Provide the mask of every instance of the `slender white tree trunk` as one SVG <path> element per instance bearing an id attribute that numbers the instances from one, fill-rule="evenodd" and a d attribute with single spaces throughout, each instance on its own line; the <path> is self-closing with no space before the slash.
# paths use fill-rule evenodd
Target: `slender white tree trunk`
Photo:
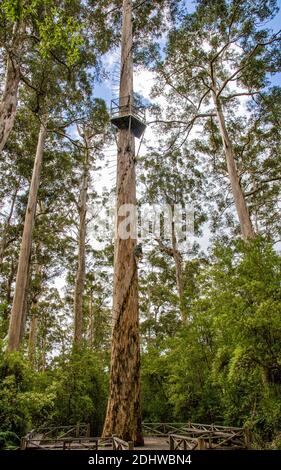
<path id="1" fill-rule="evenodd" d="M 8 336 L 8 351 L 18 350 L 20 346 L 21 331 L 23 326 L 24 309 L 26 297 L 26 290 L 28 279 L 29 266 L 32 243 L 32 236 L 36 210 L 37 200 L 43 157 L 44 146 L 46 138 L 47 132 L 46 126 L 42 124 L 40 128 L 36 153 L 33 170 L 32 178 L 30 186 L 28 202 L 26 212 L 22 239 L 19 257 L 15 289 L 12 308 Z"/>
<path id="2" fill-rule="evenodd" d="M 7 246 L 7 232 L 10 226 L 14 211 L 16 200 L 20 185 L 20 180 L 13 194 L 11 203 L 10 210 L 4 225 L 2 238 L 0 242 L 0 266 L 2 265 L 5 253 L 5 250 Z"/>
<path id="3" fill-rule="evenodd" d="M 33 366 L 35 365 L 36 353 L 37 340 L 39 319 L 38 318 L 38 301 L 39 301 L 42 289 L 42 283 L 43 265 L 39 260 L 37 255 L 36 257 L 36 266 L 34 272 L 36 284 L 36 290 L 34 295 L 32 299 L 31 308 L 32 316 L 30 324 L 29 332 L 28 349 L 28 357 L 30 362 Z M 36 251 L 38 253 L 40 253 L 42 249 L 42 243 L 39 241 Z M 44 205 L 40 202 L 37 206 L 41 209 L 39 213 L 43 213 L 44 209 Z"/>
<path id="4" fill-rule="evenodd" d="M 93 349 L 94 339 L 94 315 L 93 296 L 93 289 L 91 286 L 89 296 L 89 348 L 92 349 Z"/>
<path id="5" fill-rule="evenodd" d="M 28 358 L 31 364 L 34 365 L 35 360 L 36 344 L 37 340 L 38 324 L 38 318 L 37 314 L 33 315 L 31 320 L 29 332 L 28 351 Z M 35 309 L 37 305 L 33 303 L 31 308 Z"/>
<path id="6" fill-rule="evenodd" d="M 82 342 L 83 336 L 83 299 L 85 280 L 86 258 L 85 250 L 86 238 L 86 228 L 87 206 L 88 189 L 89 179 L 89 142 L 85 139 L 86 146 L 85 151 L 84 166 L 83 171 L 82 184 L 79 201 L 79 224 L 78 247 L 78 263 L 76 275 L 74 297 L 74 313 L 75 317 L 74 326 L 74 343 L 79 344 Z"/>
<path id="7" fill-rule="evenodd" d="M 187 319 L 187 315 L 184 308 L 184 290 L 183 267 L 183 260 L 181 252 L 179 251 L 175 229 L 175 224 L 173 220 L 171 228 L 172 236 L 172 246 L 167 246 L 163 243 L 161 239 L 155 238 L 158 243 L 160 251 L 164 253 L 173 258 L 175 264 L 176 280 L 177 289 L 179 302 L 179 308 L 181 316 L 182 323 L 185 324 Z"/>
<path id="8" fill-rule="evenodd" d="M 235 153 L 227 128 L 220 98 L 218 94 L 217 86 L 214 78 L 213 85 L 213 93 L 212 91 L 213 100 L 216 111 L 221 136 L 223 143 L 224 150 L 231 187 L 236 209 L 240 225 L 242 235 L 244 240 L 246 240 L 254 237 L 254 232 L 249 213 L 242 187 L 241 186 L 236 164 L 235 159 Z"/>
<path id="9" fill-rule="evenodd" d="M 181 316 L 181 318 L 183 325 L 186 321 L 186 313 L 184 307 L 184 291 L 183 268 L 183 260 L 182 255 L 179 250 L 178 247 L 177 239 L 175 231 L 175 223 L 176 222 L 172 221 L 172 251 L 175 264 L 176 276 L 177 287 L 179 300 L 179 305 Z"/>

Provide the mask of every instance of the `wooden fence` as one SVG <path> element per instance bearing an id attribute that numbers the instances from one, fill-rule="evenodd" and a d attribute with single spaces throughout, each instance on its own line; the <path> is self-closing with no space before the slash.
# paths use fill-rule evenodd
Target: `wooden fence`
<path id="1" fill-rule="evenodd" d="M 186 436 L 182 436 L 173 434 L 169 434 L 169 448 L 174 451 L 177 450 L 204 450 L 206 449 L 205 444 L 205 440 L 202 438 L 194 438 Z"/>
<path id="2" fill-rule="evenodd" d="M 41 439 L 36 437 L 33 439 L 29 439 L 23 438 L 21 448 L 21 450 L 73 450 L 77 449 L 92 450 L 97 450 L 99 442 L 98 438 L 92 438 L 86 437 L 76 438 L 72 437 L 66 438 L 51 438 Z"/>
<path id="3" fill-rule="evenodd" d="M 202 450 L 225 449 L 249 449 L 251 446 L 251 434 L 249 430 L 237 427 L 229 427 L 211 424 L 190 423 L 143 423 L 143 431 L 144 435 L 156 438 L 164 439 L 169 442 L 170 450 Z M 90 437 L 90 426 L 82 423 L 74 426 L 65 426 L 46 428 L 41 427 L 28 433 L 21 441 L 21 450 L 74 450 L 78 449 L 93 450 L 108 448 L 118 451 L 123 450 L 133 450 L 134 447 L 133 442 L 127 442 L 114 435 L 110 438 L 94 437 Z"/>
<path id="4" fill-rule="evenodd" d="M 251 434 L 249 430 L 243 428 L 222 426 L 213 424 L 209 425 L 198 423 L 190 423 L 144 423 L 143 428 L 144 434 L 157 437 L 168 437 L 171 450 L 183 449 L 183 450 L 187 449 L 191 450 L 196 449 L 217 449 L 222 448 L 243 449 L 250 448 L 251 444 Z"/>
<path id="5" fill-rule="evenodd" d="M 126 442 L 116 436 L 113 436 L 109 438 L 97 437 L 90 437 L 90 429 L 88 425 L 83 424 L 79 424 L 75 426 L 65 426 L 46 428 L 42 427 L 31 431 L 21 439 L 21 450 L 95 450 L 109 448 L 117 451 L 122 450 L 133 450 L 133 442 Z"/>
<path id="6" fill-rule="evenodd" d="M 90 437 L 90 424 L 79 424 L 67 426 L 47 427 L 40 427 L 37 429 L 37 433 L 42 435 L 42 438 L 57 438 L 74 437 L 78 438 L 83 437 Z"/>

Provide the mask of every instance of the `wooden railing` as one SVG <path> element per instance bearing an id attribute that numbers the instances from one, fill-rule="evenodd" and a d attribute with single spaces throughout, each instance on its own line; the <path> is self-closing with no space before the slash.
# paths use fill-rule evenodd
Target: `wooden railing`
<path id="1" fill-rule="evenodd" d="M 251 432 L 247 429 L 236 427 L 231 427 L 216 425 L 215 424 L 207 425 L 199 423 L 143 423 L 143 429 L 144 435 L 148 435 L 158 437 L 168 437 L 172 436 L 172 444 L 170 440 L 170 445 L 177 447 L 175 448 L 198 449 L 213 449 L 232 446 L 232 448 L 250 448 L 251 444 Z"/>
<path id="2" fill-rule="evenodd" d="M 90 434 L 90 426 L 87 424 L 79 424 L 72 426 L 40 427 L 36 430 L 32 430 L 25 436 L 21 439 L 21 449 L 24 450 L 28 448 L 40 448 L 45 445 L 46 446 L 57 445 L 54 443 L 58 443 L 59 447 L 65 445 L 66 441 L 70 441 L 74 442 L 75 438 L 81 440 L 81 446 L 82 444 L 82 440 L 86 441 L 89 440 Z"/>
<path id="3" fill-rule="evenodd" d="M 75 426 L 70 426 L 46 428 L 42 427 L 31 431 L 21 439 L 21 450 L 92 450 L 104 449 L 109 447 L 116 451 L 123 450 L 133 450 L 134 447 L 133 442 L 127 442 L 114 435 L 114 436 L 108 438 L 100 437 L 89 437 L 90 430 L 88 425 L 77 425 Z"/>
<path id="4" fill-rule="evenodd" d="M 62 438 L 30 439 L 25 441 L 25 445 L 22 445 L 21 450 L 71 450 L 75 449 L 96 450 L 98 449 L 98 438 L 91 438 L 85 437 L 77 438 L 71 437 L 69 438 Z"/>
<path id="5" fill-rule="evenodd" d="M 171 450 L 200 450 L 223 449 L 245 449 L 251 447 L 251 434 L 249 430 L 236 427 L 229 427 L 210 424 L 190 423 L 143 423 L 143 432 L 145 436 L 150 436 L 167 439 Z M 94 449 L 110 447 L 116 450 L 132 450 L 134 447 L 133 442 L 127 442 L 114 435 L 110 438 L 90 437 L 90 429 L 88 425 L 84 424 L 79 424 L 75 426 L 64 426 L 48 428 L 40 428 L 30 431 L 21 441 L 21 450 L 31 449 L 35 450 L 40 449 L 52 450 L 57 449 L 65 450 L 78 449 Z"/>
<path id="6" fill-rule="evenodd" d="M 167 436 L 171 433 L 175 433 L 181 431 L 184 426 L 186 426 L 186 423 L 149 423 L 143 422 L 142 425 L 143 434 L 146 436 L 162 437 L 166 437 Z"/>
<path id="7" fill-rule="evenodd" d="M 191 437 L 172 434 L 170 434 L 169 437 L 169 446 L 170 450 L 204 450 L 206 449 L 205 444 L 205 440 L 202 438 L 193 438 Z"/>
<path id="8" fill-rule="evenodd" d="M 131 100 L 132 99 L 128 96 L 129 97 L 122 97 L 120 100 L 119 98 L 111 100 L 111 118 L 121 117 L 125 115 L 131 115 L 135 116 L 140 120 L 145 123 L 146 117 L 146 110 L 145 106 L 141 105 L 141 104 Z"/>
<path id="9" fill-rule="evenodd" d="M 38 434 L 42 434 L 43 438 L 52 437 L 52 438 L 77 437 L 75 438 L 84 437 L 90 437 L 90 426 L 91 425 L 87 424 L 82 423 L 84 424 L 78 424 L 70 426 L 45 427 L 39 427 L 37 431 Z"/>
<path id="10" fill-rule="evenodd" d="M 206 450 L 225 449 L 229 448 L 234 449 L 245 449 L 249 447 L 245 444 L 245 440 L 243 431 L 229 431 L 231 432 L 213 431 L 209 430 L 205 431 L 201 430 L 203 432 L 197 431 L 197 437 L 192 436 L 187 434 L 183 435 L 169 434 L 169 442 L 170 450 Z"/>

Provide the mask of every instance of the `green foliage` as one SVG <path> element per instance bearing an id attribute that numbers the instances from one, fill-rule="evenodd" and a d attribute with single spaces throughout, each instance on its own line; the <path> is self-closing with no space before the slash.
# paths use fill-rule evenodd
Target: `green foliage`
<path id="1" fill-rule="evenodd" d="M 2 353 L 0 359 L 0 420 L 1 424 L 0 431 L 3 433 L 14 433 L 18 436 L 23 436 L 27 431 L 31 429 L 34 422 L 39 423 L 44 421 L 52 409 L 54 396 L 46 392 L 45 390 L 37 391 L 37 379 L 36 374 L 31 368 L 27 361 L 23 359 L 19 353 L 14 353 L 6 356 Z M 6 434 L 7 438 L 11 435 Z"/>
<path id="2" fill-rule="evenodd" d="M 281 423 L 281 296 L 280 288 L 281 266 L 281 256 L 273 250 L 271 243 L 258 238 L 250 243 L 235 242 L 228 246 L 217 244 L 213 251 L 209 265 L 202 266 L 196 287 L 198 294 L 191 303 L 191 320 L 188 325 L 181 328 L 173 338 L 166 337 L 159 343 L 157 352 L 149 348 L 144 354 L 143 376 L 145 397 L 144 404 L 145 413 L 151 413 L 151 419 L 160 419 L 165 413 L 178 421 L 190 420 L 202 422 L 218 422 L 240 426 L 248 425 L 256 429 L 257 437 L 261 436 L 266 440 L 270 440 L 280 427 Z M 147 392 L 148 382 L 151 395 Z"/>
<path id="3" fill-rule="evenodd" d="M 45 1 L 39 0 L 30 0 L 27 2 L 24 0 L 2 0 L 2 8 L 6 16 L 7 20 L 14 22 L 19 21 L 24 19 L 31 14 L 35 14 L 38 7 L 41 6 L 41 8 L 44 4 L 51 4 L 49 0 Z"/>
<path id="4" fill-rule="evenodd" d="M 19 438 L 14 432 L 7 431 L 5 432 L 0 432 L 0 450 L 13 450 L 18 448 L 20 443 L 20 439 Z"/>
<path id="5" fill-rule="evenodd" d="M 173 420 L 173 411 L 172 406 L 168 403 L 167 390 L 167 375 L 166 359 L 165 357 L 161 357 L 159 348 L 149 347 L 147 351 L 143 354 L 141 371 L 142 373 L 141 381 L 142 385 L 142 412 L 144 421 L 153 422 L 168 422 Z"/>
<path id="6" fill-rule="evenodd" d="M 56 48 L 60 48 L 66 52 L 66 64 L 70 66 L 76 63 L 79 57 L 79 46 L 83 44 L 83 39 L 80 33 L 82 27 L 76 19 L 71 17 L 65 18 L 65 11 L 54 7 L 51 10 L 50 15 L 45 17 L 43 21 L 38 21 L 38 27 L 40 38 L 40 42 L 39 49 L 42 57 L 47 58 L 50 52 Z"/>
<path id="7" fill-rule="evenodd" d="M 101 432 L 105 411 L 107 391 L 107 383 L 103 365 L 100 358 L 89 350 L 76 348 L 69 356 L 63 357 L 57 360 L 56 367 L 52 376 L 52 381 L 48 389 L 54 396 L 54 411 L 48 420 L 50 424 L 59 425 L 68 425 L 79 423 L 90 423 L 93 435 L 97 435 Z"/>
<path id="8" fill-rule="evenodd" d="M 93 436 L 101 433 L 105 411 L 107 391 L 107 378 L 104 365 L 99 357 L 88 349 L 72 351 L 69 355 L 61 357 L 54 362 L 53 366 L 44 372 L 37 372 L 31 369 L 30 364 L 18 353 L 14 353 L 7 356 L 1 353 L 0 365 L 0 447 L 10 448 L 19 444 L 19 438 L 35 427 L 46 426 L 61 426 L 82 423 L 90 423 Z"/>
<path id="9" fill-rule="evenodd" d="M 72 11 L 74 5 L 80 5 L 76 2 L 54 2 L 51 0 L 29 0 L 28 2 L 21 0 L 14 1 L 12 0 L 4 0 L 1 7 L 5 22 L 20 23 L 23 25 L 32 25 L 38 32 L 39 50 L 42 57 L 47 58 L 49 54 L 55 50 L 60 49 L 64 51 L 67 65 L 71 66 L 76 63 L 79 57 L 79 49 L 83 42 L 83 36 L 80 34 L 82 26 L 80 22 L 72 15 L 79 15 L 79 6 L 76 11 Z"/>

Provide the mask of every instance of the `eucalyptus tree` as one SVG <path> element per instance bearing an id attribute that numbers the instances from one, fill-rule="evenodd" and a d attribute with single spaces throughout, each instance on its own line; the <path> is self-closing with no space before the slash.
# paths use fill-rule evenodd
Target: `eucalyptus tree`
<path id="1" fill-rule="evenodd" d="M 198 0 L 196 4 L 196 11 L 191 14 L 183 14 L 178 23 L 170 32 L 164 60 L 156 59 L 156 68 L 159 80 L 154 92 L 159 94 L 165 92 L 169 103 L 169 116 L 166 120 L 166 127 L 174 131 L 172 144 L 180 146 L 187 140 L 194 126 L 207 120 L 209 125 L 204 127 L 210 136 L 212 124 L 218 128 L 219 136 L 219 144 L 223 150 L 226 170 L 240 225 L 242 236 L 246 239 L 255 236 L 246 198 L 244 181 L 249 174 L 241 172 L 243 160 L 236 147 L 235 133 L 231 132 L 231 128 L 235 126 L 235 119 L 241 115 L 241 98 L 251 101 L 269 84 L 268 75 L 280 72 L 280 31 L 274 33 L 266 27 L 266 22 L 273 18 L 277 10 L 276 1 L 254 1 L 218 0 L 214 1 Z M 245 147 L 251 144 L 246 141 Z"/>
<path id="2" fill-rule="evenodd" d="M 248 177 L 245 183 L 245 195 L 250 206 L 257 233 L 258 232 L 274 242 L 280 241 L 280 213 L 281 173 L 280 142 L 281 137 L 280 132 L 280 128 L 281 116 L 280 112 L 281 98 L 281 87 L 273 87 L 268 91 L 259 95 L 256 99 L 252 109 L 254 116 L 252 120 L 253 123 L 248 132 L 247 139 L 251 139 L 251 146 L 245 152 L 245 159 L 248 160 Z"/>
<path id="3" fill-rule="evenodd" d="M 113 245 L 110 244 L 101 249 L 88 249 L 87 272 L 85 282 L 85 300 L 84 305 L 85 309 L 84 314 L 86 335 L 88 342 L 88 347 L 92 350 L 98 352 L 106 358 L 107 365 L 109 360 L 112 323 L 112 317 L 110 309 L 111 299 L 112 267 L 113 259 Z"/>
<path id="4" fill-rule="evenodd" d="M 186 322 L 188 315 L 186 308 L 184 270 L 187 257 L 192 255 L 194 235 L 200 236 L 202 225 L 206 220 L 206 215 L 204 211 L 204 195 L 206 191 L 206 185 L 201 171 L 196 153 L 186 146 L 180 150 L 172 150 L 164 156 L 160 151 L 150 149 L 147 155 L 141 159 L 142 167 L 141 181 L 144 185 L 143 201 L 151 206 L 157 205 L 162 213 L 162 223 L 156 226 L 158 233 L 154 233 L 154 240 L 160 252 L 164 253 L 173 260 L 175 268 L 175 275 L 178 299 L 178 305 L 182 323 Z M 164 145 L 162 139 L 159 145 Z"/>
<path id="5" fill-rule="evenodd" d="M 89 186 L 91 183 L 91 174 L 95 169 L 95 161 L 98 153 L 101 149 L 105 141 L 106 125 L 108 120 L 105 103 L 100 100 L 95 100 L 95 102 L 91 105 L 83 119 L 78 123 L 77 128 L 81 141 L 82 150 L 81 179 L 79 199 L 78 204 L 79 220 L 78 243 L 77 269 L 76 273 L 74 297 L 74 343 L 81 344 L 83 337 L 83 307 L 84 289 L 86 274 L 86 249 L 87 227 L 87 205 Z"/>
<path id="6" fill-rule="evenodd" d="M 241 182 L 255 232 L 265 236 L 276 243 L 280 238 L 279 210 L 280 190 L 280 166 L 279 161 L 280 145 L 280 88 L 273 87 L 255 98 L 254 102 L 250 106 L 246 117 L 242 116 L 228 119 L 228 131 L 233 141 L 238 164 Z M 201 165 L 209 188 L 206 194 L 206 205 L 210 214 L 210 230 L 218 236 L 228 234 L 235 237 L 239 233 L 233 209 L 233 199 L 224 162 L 224 154 L 221 144 L 219 130 L 215 122 L 206 122 L 203 128 L 208 138 L 202 139 L 200 135 L 196 136 L 193 140 L 194 151 L 209 157 Z"/>
<path id="7" fill-rule="evenodd" d="M 32 129 L 34 121 L 28 112 L 23 114 L 19 113 L 19 119 L 16 128 L 17 139 L 12 135 L 7 148 L 5 160 L 1 160 L 2 197 L 3 211 L 7 212 L 1 225 L 1 246 L 2 250 L 1 257 L 1 281 L 3 282 L 2 293 L 4 304 L 3 316 L 5 319 L 5 324 L 8 321 L 12 298 L 14 278 L 17 270 L 17 261 L 21 234 L 25 211 L 28 189 L 28 183 L 30 168 L 30 153 L 34 151 L 34 133 L 36 136 L 36 130 Z M 27 129 L 30 134 L 30 138 L 26 139 L 26 133 Z M 8 330 L 4 331 L 4 337 Z M 10 199 L 12 194 L 12 201 Z"/>
<path id="8" fill-rule="evenodd" d="M 38 347 L 41 341 L 39 335 L 44 320 L 41 305 L 47 302 L 45 298 L 47 291 L 50 304 L 52 301 L 52 292 L 60 298 L 58 309 L 59 315 L 65 315 L 64 306 L 59 294 L 52 289 L 53 284 L 60 283 L 68 266 L 68 258 L 75 248 L 75 242 L 70 235 L 73 222 L 72 214 L 75 210 L 74 191 L 78 189 L 79 180 L 74 174 L 76 167 L 76 162 L 73 157 L 72 146 L 62 141 L 61 137 L 53 133 L 51 137 L 51 146 L 45 147 L 40 186 L 38 193 L 38 198 L 33 235 L 33 248 L 30 263 L 30 281 L 27 298 L 27 304 L 26 319 L 29 325 L 28 353 L 30 361 L 34 364 L 38 363 Z M 57 344 L 55 349 L 59 350 L 61 346 Z M 67 316 L 66 320 L 70 321 Z"/>
<path id="9" fill-rule="evenodd" d="M 73 138 L 66 135 L 65 129 L 76 120 L 74 108 L 74 102 L 78 107 L 83 97 L 83 93 L 90 94 L 93 83 L 92 72 L 98 73 L 100 54 L 106 51 L 109 43 L 107 34 L 109 30 L 101 11 L 99 16 L 95 16 L 96 8 L 89 15 L 85 5 L 78 2 L 70 2 L 72 7 L 67 10 L 64 3 L 58 11 L 55 7 L 51 9 L 52 14 L 56 16 L 56 21 L 46 20 L 43 27 L 36 23 L 38 31 L 47 42 L 49 47 L 46 51 L 36 35 L 37 48 L 28 55 L 26 76 L 24 76 L 26 103 L 39 118 L 40 126 L 36 156 L 31 184 L 18 268 L 18 273 L 12 311 L 9 334 L 9 350 L 18 349 L 20 343 L 19 326 L 22 322 L 23 312 L 23 307 L 26 296 L 27 277 L 32 240 L 32 235 L 43 156 L 43 150 L 48 133 L 54 131 L 63 137 Z M 81 34 L 77 31 L 78 19 L 82 21 L 79 27 Z M 95 26 L 98 28 L 92 35 L 91 28 Z M 69 29 L 63 30 L 65 22 Z M 77 19 L 70 17 L 77 13 Z M 69 22 L 67 19 L 70 14 Z"/>
<path id="10" fill-rule="evenodd" d="M 38 139 L 27 205 L 17 272 L 15 291 L 13 301 L 8 338 L 8 350 L 19 349 L 21 337 L 21 333 L 24 329 L 24 307 L 26 299 L 32 242 L 32 235 L 34 226 L 40 178 L 43 160 L 43 154 L 48 132 L 52 116 L 57 115 L 60 110 L 60 102 L 66 95 L 65 90 L 69 91 L 66 85 L 68 81 L 66 72 L 63 78 L 63 68 L 53 63 L 51 59 L 45 59 L 41 64 L 41 69 L 36 62 L 32 64 L 34 68 L 32 78 L 32 92 L 27 94 L 27 105 L 30 107 L 37 118 L 37 122 L 34 123 L 38 130 Z"/>
<path id="11" fill-rule="evenodd" d="M 0 107 L 0 151 L 2 151 L 13 127 L 16 114 L 20 83 L 29 84 L 28 77 L 29 73 L 28 64 L 30 55 L 36 54 L 43 58 L 50 54 L 59 62 L 63 62 L 68 66 L 73 65 L 78 56 L 78 48 L 81 44 L 82 38 L 80 31 L 81 27 L 79 22 L 82 10 L 81 2 L 77 0 L 64 2 L 60 0 L 53 1 L 47 0 L 35 0 L 29 1 L 21 0 L 17 2 L 10 0 L 4 0 L 1 4 L 0 17 L 1 25 L 0 46 L 3 57 L 6 62 L 3 92 Z"/>
<path id="12" fill-rule="evenodd" d="M 32 242 L 32 236 L 34 225 L 36 210 L 39 185 L 43 159 L 43 154 L 47 136 L 47 116 L 46 103 L 47 89 L 50 94 L 50 70 L 47 78 L 46 68 L 47 70 L 47 64 L 45 60 L 42 66 L 41 73 L 35 74 L 34 83 L 38 78 L 41 87 L 45 87 L 44 93 L 40 95 L 36 91 L 36 113 L 38 117 L 39 124 L 38 135 L 35 157 L 30 186 L 22 238 L 17 273 L 15 290 L 13 300 L 8 337 L 8 350 L 11 351 L 19 348 L 21 339 L 25 317 L 24 312 L 24 308 L 26 300 L 26 293 L 28 285 L 28 280 Z M 49 94 L 48 98 L 52 98 Z"/>
<path id="13" fill-rule="evenodd" d="M 117 214 L 114 263 L 113 314 L 114 319 L 113 328 L 108 406 L 103 431 L 103 436 L 110 436 L 117 433 L 123 439 L 136 442 L 139 446 L 144 443 L 141 432 L 140 385 L 140 351 L 139 328 L 138 286 L 138 271 L 135 253 L 137 245 L 134 233 L 136 229 L 135 220 L 130 222 L 131 234 L 126 238 L 120 234 L 122 218 L 117 212 L 129 204 L 131 208 L 136 206 L 136 175 L 135 171 L 136 159 L 134 132 L 131 126 L 127 126 L 119 129 L 118 138 L 116 205 Z M 137 38 L 139 25 L 139 34 L 142 33 L 144 37 L 150 37 L 150 27 L 157 32 L 163 28 L 163 14 L 161 7 L 165 12 L 166 1 L 159 1 L 153 3 L 145 1 L 140 3 L 129 0 L 123 0 L 122 5 L 122 24 L 119 99 L 120 106 L 127 106 L 128 100 L 134 100 L 133 71 L 133 54 L 135 46 L 133 36 Z M 138 23 L 138 14 L 143 21 Z M 143 16 L 143 11 L 147 11 L 147 15 Z M 136 21 L 132 21 L 134 12 Z"/>

